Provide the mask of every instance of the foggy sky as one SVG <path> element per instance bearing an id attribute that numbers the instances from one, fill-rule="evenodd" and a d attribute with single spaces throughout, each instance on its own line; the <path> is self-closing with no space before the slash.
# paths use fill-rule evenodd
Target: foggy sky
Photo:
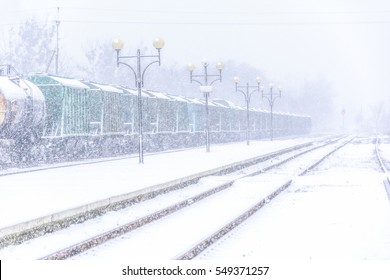
<path id="1" fill-rule="evenodd" d="M 232 1 L 200 0 L 194 1 L 172 0 L 149 0 L 137 1 L 115 0 L 107 1 L 85 0 L 81 1 L 71 0 L 37 0 L 33 1 L 21 0 L 4 0 L 0 14 L 0 29 L 3 33 L 13 24 L 22 22 L 33 16 L 49 21 L 57 19 L 57 7 L 60 6 L 60 46 L 62 51 L 73 52 L 76 57 L 93 41 L 110 42 L 116 38 L 120 38 L 125 42 L 127 50 L 133 50 L 141 45 L 149 45 L 152 51 L 151 41 L 158 36 L 164 37 L 166 44 L 162 52 L 163 64 L 186 65 L 189 61 L 199 65 L 201 59 L 206 58 L 212 63 L 220 59 L 225 61 L 232 60 L 250 64 L 262 70 L 271 81 L 296 93 L 304 83 L 313 79 L 324 79 L 330 83 L 332 91 L 336 94 L 338 106 L 346 108 L 347 112 L 355 112 L 363 107 L 383 101 L 389 102 L 390 52 L 390 2 L 385 0 L 244 0 Z M 6 44 L 7 37 L 3 34 L 0 40 L 0 51 Z M 255 77 L 241 77 L 242 81 L 251 81 Z"/>

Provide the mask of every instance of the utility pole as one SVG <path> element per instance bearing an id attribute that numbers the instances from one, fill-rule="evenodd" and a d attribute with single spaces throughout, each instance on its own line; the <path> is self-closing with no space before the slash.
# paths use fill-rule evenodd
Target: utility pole
<path id="1" fill-rule="evenodd" d="M 56 61 L 55 70 L 55 74 L 58 75 L 58 71 L 59 57 L 59 29 L 60 21 L 59 19 L 60 7 L 57 7 L 57 12 L 56 29 Z"/>

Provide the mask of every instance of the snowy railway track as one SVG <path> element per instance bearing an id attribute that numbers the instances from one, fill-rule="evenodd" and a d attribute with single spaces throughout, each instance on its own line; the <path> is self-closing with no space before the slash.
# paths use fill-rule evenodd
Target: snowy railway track
<path id="1" fill-rule="evenodd" d="M 222 237 L 231 231 L 255 213 L 261 208 L 268 203 L 284 190 L 289 187 L 292 182 L 292 178 L 284 183 L 278 187 L 270 194 L 263 198 L 239 216 L 222 227 L 217 231 L 207 237 L 184 252 L 175 257 L 175 259 L 182 260 L 189 260 L 194 258 L 200 253 L 212 245 Z M 340 149 L 353 140 L 353 137 L 337 146 L 311 165 L 298 174 L 296 176 L 301 176 L 305 174 L 314 168 L 336 151 Z"/>
<path id="2" fill-rule="evenodd" d="M 267 167 L 257 167 L 257 170 L 250 170 L 242 176 L 241 171 L 231 179 L 198 195 L 186 199 L 168 207 L 146 216 L 89 239 L 53 253 L 41 258 L 44 259 L 63 259 L 71 257 L 89 250 L 110 240 L 114 239 L 138 228 L 143 227 L 151 222 L 159 220 L 164 217 L 183 208 L 191 205 L 211 195 L 228 188 L 241 179 L 257 175 L 276 168 L 293 160 L 311 151 L 333 144 L 339 140 L 331 140 L 313 147 L 307 148 L 303 151 L 294 152 L 276 163 L 269 164 Z M 209 244 L 219 236 L 220 236 L 236 225 L 244 220 L 268 202 L 279 193 L 289 186 L 291 179 L 274 190 L 264 198 L 263 198 L 243 214 L 206 239 L 187 252 L 181 254 L 176 258 L 183 259 L 187 259 L 195 255 L 199 248 L 204 248 L 205 244 Z M 322 158 L 314 164 L 300 172 L 304 173 L 324 159 Z M 349 140 L 341 145 L 337 145 L 337 149 L 346 144 Z M 334 152 L 333 148 L 325 157 Z"/>
<path id="3" fill-rule="evenodd" d="M 363 141 L 357 140 L 350 143 L 341 153 L 337 153 L 322 165 L 309 171 L 305 176 L 296 179 L 289 190 L 282 195 L 263 212 L 259 212 L 251 219 L 239 226 L 235 224 L 227 225 L 226 234 L 222 232 L 221 236 L 210 236 L 187 252 L 177 257 L 181 259 L 248 259 L 252 258 L 283 259 L 368 259 L 388 259 L 389 253 L 389 234 L 388 211 L 389 207 L 380 184 L 382 176 L 378 171 L 378 161 L 382 170 L 387 173 L 381 157 L 378 137 L 375 142 L 369 138 Z M 375 159 L 372 150 L 371 143 L 375 144 Z M 229 226 L 236 229 L 230 232 Z"/>
<path id="4" fill-rule="evenodd" d="M 382 157 L 380 152 L 380 148 L 381 138 L 378 136 L 377 135 L 375 142 L 375 152 L 376 158 L 380 166 L 381 170 L 385 173 L 386 173 L 386 178 L 384 181 L 384 185 L 389 198 L 390 200 L 390 177 L 388 169 L 388 163 Z"/>
<path id="5" fill-rule="evenodd" d="M 389 173 L 388 171 L 387 164 L 385 164 L 385 160 L 381 158 L 380 148 L 381 138 L 378 136 L 377 135 L 375 142 L 375 151 L 376 157 L 379 163 L 380 167 L 383 172 L 388 174 Z"/>

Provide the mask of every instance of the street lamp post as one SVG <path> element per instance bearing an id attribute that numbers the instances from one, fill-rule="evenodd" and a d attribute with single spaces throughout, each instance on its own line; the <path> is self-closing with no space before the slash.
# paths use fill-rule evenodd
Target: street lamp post
<path id="1" fill-rule="evenodd" d="M 278 93 L 275 94 L 273 91 L 273 84 L 271 83 L 269 84 L 270 90 L 270 92 L 269 93 L 265 93 L 263 92 L 263 88 L 261 88 L 262 96 L 262 98 L 266 98 L 268 100 L 270 107 L 270 139 L 272 142 L 273 138 L 273 108 L 274 102 L 276 99 L 277 98 L 281 98 L 281 88 L 279 85 L 278 89 Z"/>
<path id="2" fill-rule="evenodd" d="M 210 152 L 210 148 L 209 127 L 209 115 L 208 100 L 210 93 L 212 90 L 212 84 L 217 81 L 222 81 L 222 75 L 221 75 L 224 65 L 221 61 L 216 64 L 216 67 L 219 72 L 218 74 L 208 74 L 208 68 L 209 64 L 208 64 L 207 60 L 203 59 L 202 62 L 204 73 L 198 75 L 192 74 L 196 67 L 194 64 L 190 63 L 186 66 L 190 72 L 190 79 L 191 83 L 196 82 L 200 84 L 200 91 L 204 94 L 206 107 L 205 105 L 205 111 L 206 127 L 205 131 L 206 137 L 206 152 Z M 197 78 L 203 79 L 203 82 L 196 79 Z M 215 79 L 210 81 L 209 82 L 209 78 Z"/>
<path id="3" fill-rule="evenodd" d="M 246 104 L 247 118 L 246 140 L 247 145 L 251 144 L 250 143 L 250 139 L 249 118 L 249 107 L 251 96 L 252 94 L 256 92 L 260 92 L 260 77 L 256 77 L 256 79 L 257 85 L 255 86 L 250 85 L 247 82 L 245 86 L 239 86 L 238 84 L 240 80 L 238 76 L 234 77 L 235 87 L 236 92 L 240 92 L 244 95 Z M 250 89 L 254 89 L 251 92 Z M 245 92 L 244 90 L 240 89 L 245 89 Z"/>
<path id="4" fill-rule="evenodd" d="M 140 49 L 137 50 L 137 54 L 133 56 L 120 56 L 120 52 L 124 45 L 122 41 L 117 39 L 113 41 L 112 46 L 116 50 L 117 56 L 117 67 L 122 64 L 126 66 L 131 69 L 134 75 L 136 85 L 138 92 L 138 101 L 137 99 L 139 130 L 139 163 L 142 164 L 144 163 L 143 154 L 143 144 L 142 109 L 142 105 L 141 90 L 144 84 L 144 75 L 149 66 L 155 63 L 161 64 L 160 51 L 163 47 L 165 42 L 162 38 L 156 38 L 153 42 L 153 46 L 157 49 L 158 53 L 157 55 L 141 55 Z M 141 58 L 150 58 L 155 59 L 145 66 L 142 71 L 141 62 Z M 136 60 L 136 70 L 129 64 L 120 60 L 133 59 L 134 57 Z"/>

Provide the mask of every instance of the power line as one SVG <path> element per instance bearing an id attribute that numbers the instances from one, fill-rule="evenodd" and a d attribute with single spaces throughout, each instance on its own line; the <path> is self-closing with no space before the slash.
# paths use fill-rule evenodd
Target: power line
<path id="1" fill-rule="evenodd" d="M 97 24 L 119 24 L 142 25 L 193 25 L 216 26 L 260 26 L 273 25 L 277 26 L 286 25 L 300 25 L 304 26 L 315 25 L 381 25 L 381 24 L 385 25 L 390 24 L 390 20 L 386 20 L 348 21 L 270 21 L 248 22 L 231 22 L 223 21 L 219 22 L 201 21 L 137 21 L 111 21 L 89 20 L 61 20 L 62 23 L 74 23 Z M 6 27 L 7 26 L 16 26 L 25 24 L 25 22 L 17 22 L 13 23 L 1 23 L 0 26 Z M 47 21 L 36 21 L 36 23 L 42 24 L 47 23 Z M 54 22 L 56 20 L 51 20 Z"/>
<path id="2" fill-rule="evenodd" d="M 272 15 L 279 14 L 284 15 L 288 14 L 292 15 L 299 14 L 312 14 L 316 15 L 321 14 L 326 15 L 335 14 L 339 15 L 368 14 L 390 14 L 390 10 L 378 10 L 344 11 L 333 11 L 315 10 L 317 11 L 304 10 L 298 11 L 300 10 L 291 11 L 293 10 L 261 11 L 237 11 L 218 9 L 220 10 L 206 11 L 202 9 L 198 11 L 190 10 L 154 10 L 150 9 L 146 10 L 122 9 L 111 9 L 93 8 L 71 7 L 61 7 L 61 9 L 75 10 L 79 10 L 81 11 L 85 10 L 89 12 L 93 11 L 106 12 L 115 12 L 135 14 L 141 13 L 154 14 L 213 14 L 215 15 L 232 14 L 263 15 Z"/>
<path id="3" fill-rule="evenodd" d="M 202 15 L 209 17 L 213 15 L 217 16 L 240 15 L 264 15 L 268 16 L 277 15 L 281 16 L 280 20 L 276 19 L 268 19 L 269 17 L 259 21 L 249 19 L 242 21 L 231 21 L 221 20 L 209 21 L 208 19 L 204 21 L 198 19 L 194 20 L 172 20 L 174 21 L 154 20 L 150 21 L 146 20 L 104 20 L 66 19 L 66 13 L 63 14 L 61 22 L 68 23 L 103 24 L 121 24 L 144 25 L 194 25 L 217 26 L 243 26 L 280 25 L 362 25 L 366 24 L 371 25 L 390 24 L 390 18 L 376 19 L 354 19 L 350 17 L 344 20 L 340 19 L 340 15 L 349 16 L 360 14 L 367 15 L 390 15 L 390 10 L 372 11 L 289 11 L 233 11 L 229 10 L 215 11 L 191 11 L 185 10 L 181 11 L 169 10 L 141 10 L 107 9 L 96 8 L 90 7 L 86 8 L 80 7 L 68 7 L 64 6 L 59 8 L 70 10 L 89 11 L 88 16 L 91 16 L 91 11 L 99 11 L 104 12 L 108 15 L 111 12 L 116 12 L 139 15 L 141 13 L 147 13 L 149 17 L 152 14 L 177 15 L 187 14 Z M 331 15 L 338 16 L 334 20 L 330 19 L 313 18 L 305 20 L 301 18 L 297 18 L 297 15 Z M 15 11 L 21 13 L 30 11 L 54 11 L 54 8 L 58 9 L 58 7 L 49 7 L 51 8 L 34 9 L 30 9 Z M 24 24 L 24 22 L 3 22 L 0 26 L 14 26 Z M 286 20 L 285 15 L 294 17 Z M 38 23 L 47 23 L 43 21 L 35 21 Z"/>
<path id="4" fill-rule="evenodd" d="M 184 14 L 205 15 L 263 15 L 313 15 L 382 15 L 390 15 L 390 10 L 354 10 L 356 11 L 349 10 L 339 11 L 323 10 L 281 10 L 243 11 L 221 10 L 223 9 L 215 10 L 200 10 L 196 11 L 192 10 L 162 10 L 160 9 L 156 10 L 150 9 L 144 10 L 140 9 L 136 10 L 132 9 L 108 9 L 88 7 L 82 7 L 60 6 L 61 10 L 88 11 L 88 14 L 93 11 L 108 13 L 109 12 L 114 12 L 130 14 L 136 14 L 145 13 L 149 15 L 152 14 L 159 14 L 180 15 Z M 51 11 L 53 12 L 58 8 L 53 6 L 52 7 L 40 8 L 13 10 L 7 10 L 7 14 L 12 13 L 25 13 Z"/>
<path id="5" fill-rule="evenodd" d="M 186 22 L 182 21 L 157 21 L 153 22 L 145 21 L 109 21 L 87 20 L 64 20 L 61 22 L 70 23 L 77 23 L 100 24 L 124 24 L 147 25 L 229 25 L 246 26 L 269 25 L 343 25 L 378 24 L 389 24 L 390 20 L 360 21 L 273 21 L 251 22 L 214 22 L 190 21 Z"/>

